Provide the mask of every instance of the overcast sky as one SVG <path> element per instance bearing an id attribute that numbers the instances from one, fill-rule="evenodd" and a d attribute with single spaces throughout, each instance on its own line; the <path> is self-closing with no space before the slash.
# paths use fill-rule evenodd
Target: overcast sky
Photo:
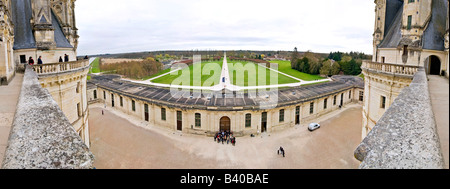
<path id="1" fill-rule="evenodd" d="M 295 46 L 301 51 L 310 50 L 316 52 L 328 53 L 332 51 L 359 51 L 368 54 L 372 54 L 372 37 L 375 13 L 373 0 L 124 0 L 76 0 L 76 23 L 80 34 L 78 50 L 78 55 L 166 50 L 206 50 L 210 49 L 221 50 L 293 50 Z"/>

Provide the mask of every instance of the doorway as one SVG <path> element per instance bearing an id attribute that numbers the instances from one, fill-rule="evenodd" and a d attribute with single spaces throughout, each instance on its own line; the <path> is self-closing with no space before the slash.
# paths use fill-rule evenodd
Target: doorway
<path id="1" fill-rule="evenodd" d="M 144 110 L 145 114 L 144 112 L 145 116 L 144 114 L 145 118 L 145 122 L 146 120 L 148 123 L 149 119 L 149 108 L 148 104 L 145 104 L 144 106 Z"/>
<path id="2" fill-rule="evenodd" d="M 177 111 L 177 129 L 178 131 L 182 131 L 182 112 L 181 111 Z"/>
<path id="3" fill-rule="evenodd" d="M 298 106 L 296 107 L 295 116 L 295 124 L 298 125 L 300 124 L 300 106 Z"/>
<path id="4" fill-rule="evenodd" d="M 429 57 L 429 74 L 432 75 L 441 75 L 441 62 L 437 56 L 432 55 L 432 56 Z"/>
<path id="5" fill-rule="evenodd" d="M 115 107 L 114 94 L 111 94 L 111 99 L 112 107 Z"/>
<path id="6" fill-rule="evenodd" d="M 229 117 L 222 117 L 220 120 L 220 130 L 223 131 L 231 131 L 231 121 Z"/>
<path id="7" fill-rule="evenodd" d="M 263 112 L 262 114 L 261 127 L 261 133 L 263 133 L 267 131 L 267 112 Z"/>

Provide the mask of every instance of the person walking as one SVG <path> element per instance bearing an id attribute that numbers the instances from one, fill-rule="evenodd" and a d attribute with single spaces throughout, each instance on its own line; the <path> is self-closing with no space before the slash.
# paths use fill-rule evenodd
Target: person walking
<path id="1" fill-rule="evenodd" d="M 284 151 L 283 147 L 280 147 L 279 151 L 278 149 L 278 155 L 282 154 L 284 158 L 285 156 L 285 149 Z"/>

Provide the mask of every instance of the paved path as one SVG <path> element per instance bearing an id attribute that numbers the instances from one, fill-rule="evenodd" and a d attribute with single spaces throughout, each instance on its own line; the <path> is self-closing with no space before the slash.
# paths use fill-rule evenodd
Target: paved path
<path id="1" fill-rule="evenodd" d="M 16 73 L 15 77 L 8 86 L 0 86 L 0 144 L 0 168 L 2 163 L 5 151 L 6 151 L 7 144 L 11 128 L 16 110 L 17 103 L 19 98 L 23 80 L 23 73 Z"/>
<path id="2" fill-rule="evenodd" d="M 212 137 L 184 134 L 159 127 L 152 126 L 147 122 L 130 117 L 126 114 L 108 107 L 105 111 L 105 115 L 102 116 L 103 105 L 95 104 L 90 107 L 90 116 L 89 120 L 91 141 L 91 151 L 97 157 L 93 165 L 99 169 L 357 169 L 360 163 L 353 156 L 354 149 L 360 144 L 361 139 L 362 109 L 361 105 L 349 105 L 340 110 L 334 111 L 317 119 L 322 128 L 314 132 L 307 131 L 307 122 L 299 126 L 252 138 L 248 136 L 238 137 L 236 146 L 215 143 Z M 279 156 L 276 152 L 281 145 L 286 151 L 286 158 Z"/>
<path id="3" fill-rule="evenodd" d="M 437 129 L 440 140 L 441 148 L 445 163 L 446 169 L 449 169 L 449 80 L 444 77 L 436 76 L 428 76 L 429 80 L 428 85 L 429 83 L 429 89 L 433 112 L 435 116 L 435 120 L 437 125 Z"/>

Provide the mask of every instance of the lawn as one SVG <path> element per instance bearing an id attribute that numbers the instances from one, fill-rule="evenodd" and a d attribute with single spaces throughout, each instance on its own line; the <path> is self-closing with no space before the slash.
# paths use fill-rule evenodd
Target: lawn
<path id="1" fill-rule="evenodd" d="M 99 58 L 97 58 L 92 62 L 92 66 L 90 70 L 89 74 L 96 73 L 100 73 L 101 71 L 100 72 Z"/>
<path id="2" fill-rule="evenodd" d="M 276 60 L 274 61 L 269 61 L 272 63 L 276 63 L 279 65 L 278 70 L 279 71 L 287 74 L 302 80 L 307 81 L 313 81 L 317 80 L 326 79 L 318 75 L 314 75 L 303 73 L 297 70 L 291 68 L 291 63 L 290 61 Z"/>
<path id="3" fill-rule="evenodd" d="M 232 84 L 243 87 L 248 86 L 260 86 L 282 84 L 298 83 L 298 81 L 294 79 L 278 73 L 266 68 L 261 67 L 251 62 L 233 61 L 229 61 L 228 63 L 231 81 Z M 260 74 L 261 71 L 265 72 L 265 76 Z M 279 81 L 273 81 L 277 79 Z"/>
<path id="4" fill-rule="evenodd" d="M 212 61 L 214 62 L 202 62 L 200 66 L 196 66 L 192 65 L 187 68 L 156 79 L 151 81 L 154 83 L 166 84 L 186 86 L 199 86 L 210 87 L 219 84 L 222 69 L 223 61 L 216 61 L 218 62 Z M 150 77 L 153 78 L 163 74 L 171 71 L 171 69 L 168 69 Z"/>

